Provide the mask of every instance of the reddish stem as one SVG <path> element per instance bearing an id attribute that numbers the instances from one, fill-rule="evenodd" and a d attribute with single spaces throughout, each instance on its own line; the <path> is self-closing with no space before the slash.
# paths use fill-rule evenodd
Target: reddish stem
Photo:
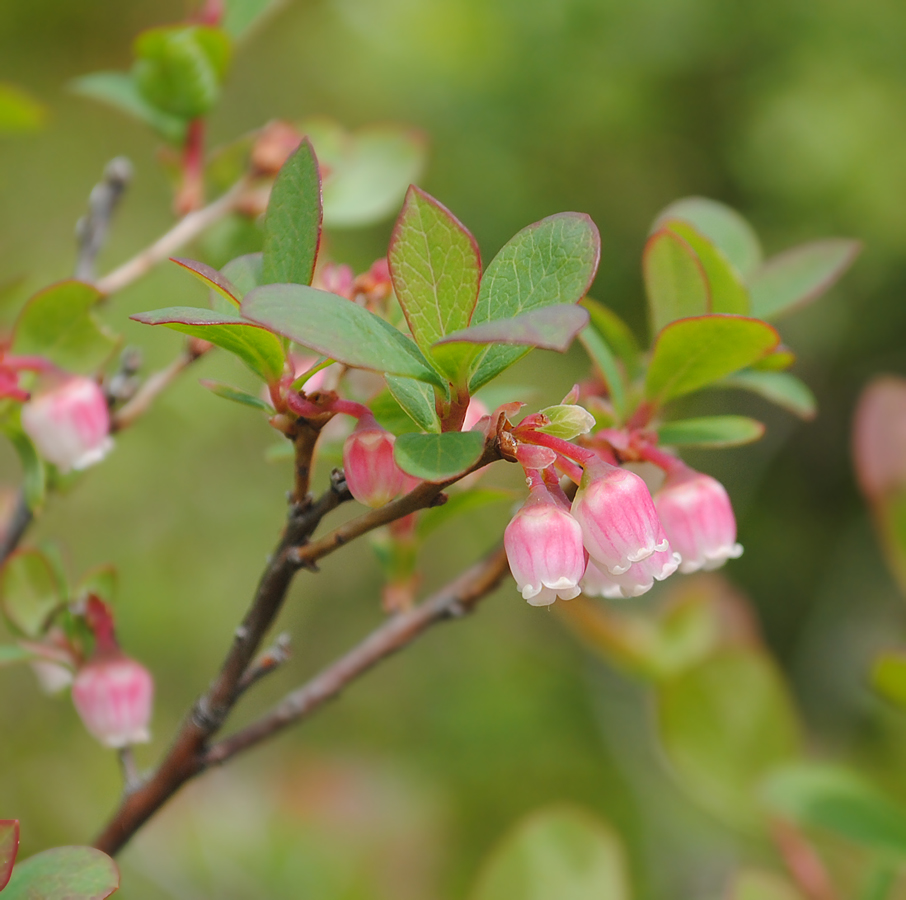
<path id="1" fill-rule="evenodd" d="M 637 450 L 641 458 L 646 461 L 652 463 L 660 468 L 668 474 L 677 474 L 683 470 L 689 468 L 680 459 L 666 452 L 659 449 L 655 446 L 646 442 L 640 442 L 637 446 Z"/>
<path id="2" fill-rule="evenodd" d="M 204 202 L 204 130 L 205 124 L 203 118 L 195 118 L 189 122 L 183 149 L 182 166 L 182 182 L 175 200 L 176 211 L 180 215 L 184 215 L 200 208 Z"/>
<path id="3" fill-rule="evenodd" d="M 595 452 L 578 446 L 561 438 L 541 432 L 528 429 L 523 431 L 518 427 L 511 432 L 518 440 L 546 447 L 555 451 L 559 455 L 575 461 L 584 466 L 596 458 Z"/>

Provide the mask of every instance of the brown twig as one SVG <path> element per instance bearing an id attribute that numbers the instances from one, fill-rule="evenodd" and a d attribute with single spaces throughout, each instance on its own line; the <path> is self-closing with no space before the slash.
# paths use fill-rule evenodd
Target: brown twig
<path id="1" fill-rule="evenodd" d="M 0 536 L 0 565 L 2 565 L 17 548 L 33 519 L 33 514 L 28 504 L 24 489 L 20 489 L 15 504 Z"/>
<path id="2" fill-rule="evenodd" d="M 275 671 L 290 658 L 290 636 L 286 633 L 278 635 L 273 646 L 264 651 L 247 669 L 237 686 L 237 696 L 241 695 L 260 680 Z"/>
<path id="3" fill-rule="evenodd" d="M 111 220 L 120 201 L 132 178 L 133 170 L 130 161 L 124 157 L 116 157 L 107 164 L 101 180 L 92 190 L 89 196 L 89 210 L 76 224 L 76 235 L 78 243 L 78 254 L 73 277 L 86 281 L 94 281 L 96 260 L 106 240 Z"/>

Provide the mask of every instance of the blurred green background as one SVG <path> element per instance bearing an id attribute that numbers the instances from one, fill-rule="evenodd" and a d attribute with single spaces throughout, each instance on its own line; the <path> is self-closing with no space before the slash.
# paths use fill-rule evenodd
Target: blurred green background
<path id="1" fill-rule="evenodd" d="M 906 371 L 906 163 L 906 8 L 880 0 L 770 0 L 742 5 L 703 0 L 291 0 L 240 48 L 210 134 L 217 144 L 273 118 L 328 113 L 350 127 L 385 119 L 413 124 L 431 137 L 430 163 L 422 184 L 472 228 L 486 261 L 520 227 L 559 210 L 587 211 L 602 230 L 602 261 L 593 293 L 646 333 L 639 259 L 649 222 L 676 197 L 700 193 L 730 203 L 755 223 L 769 255 L 801 240 L 836 235 L 864 239 L 864 256 L 828 298 L 781 323 L 782 336 L 799 354 L 796 370 L 818 394 L 821 415 L 807 426 L 752 399 L 747 410 L 769 424 L 759 445 L 689 459 L 728 484 L 746 553 L 725 572 L 753 604 L 770 646 L 786 671 L 819 751 L 860 759 L 894 792 L 906 797 L 902 726 L 864 687 L 872 652 L 903 634 L 904 610 L 884 566 L 851 474 L 849 432 L 854 399 L 872 373 Z M 463 898 L 488 847 L 520 815 L 550 801 L 574 801 L 609 819 L 627 842 L 638 897 L 650 900 L 715 897 L 739 858 L 771 859 L 769 850 L 701 812 L 666 774 L 652 741 L 647 695 L 581 648 L 554 615 L 527 608 L 509 582 L 471 620 L 438 630 L 370 675 L 315 720 L 191 788 L 124 853 L 125 897 Z M 215 399 L 196 384 L 199 376 L 243 383 L 238 364 L 208 357 L 69 496 L 55 499 L 31 538 L 61 537 L 73 574 L 111 560 L 121 572 L 120 635 L 128 650 L 152 668 L 159 684 L 153 743 L 137 753 L 150 766 L 217 664 L 280 526 L 289 469 L 261 457 L 274 438 L 256 414 Z M 171 222 L 169 185 L 156 159 L 158 143 L 141 124 L 66 92 L 66 81 L 91 71 L 128 68 L 130 41 L 141 28 L 181 18 L 181 2 L 9 0 L 0 6 L 0 78 L 26 87 L 51 109 L 42 133 L 0 141 L 0 279 L 24 275 L 22 294 L 70 273 L 74 259 L 73 226 L 108 158 L 123 153 L 135 162 L 136 176 L 100 265 L 107 270 L 156 237 Z M 117 800 L 116 762 L 85 734 L 67 700 L 44 700 L 27 669 L 0 673 L 0 815 L 22 819 L 24 854 L 54 843 L 86 842 Z M 294 660 L 244 702 L 238 717 L 251 716 L 378 622 L 379 572 L 365 542 L 299 579 L 281 624 L 293 634 Z M 158 366 L 175 354 L 180 339 L 127 321 L 132 311 L 203 301 L 203 291 L 170 266 L 114 299 L 105 317 Z M 428 587 L 438 584 L 500 535 L 509 511 L 497 506 L 462 529 L 438 532 L 426 564 Z M 563 360 L 540 352 L 507 376 L 513 384 L 537 383 L 539 406 L 557 401 L 584 369 L 578 351 Z M 386 250 L 390 224 L 332 236 L 336 255 L 361 269 Z M 0 453 L 4 485 L 15 485 L 18 465 L 5 447 Z"/>

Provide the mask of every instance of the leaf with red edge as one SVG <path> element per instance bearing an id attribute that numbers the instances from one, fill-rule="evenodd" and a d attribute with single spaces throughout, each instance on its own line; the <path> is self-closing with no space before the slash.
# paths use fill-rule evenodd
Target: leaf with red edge
<path id="1" fill-rule="evenodd" d="M 0 820 L 0 892 L 5 888 L 10 879 L 15 861 L 18 852 L 20 837 L 19 820 Z"/>
<path id="2" fill-rule="evenodd" d="M 228 279 L 220 272 L 204 263 L 184 258 L 171 257 L 171 261 L 184 268 L 234 306 L 238 308 L 241 301 L 241 295 Z"/>
<path id="3" fill-rule="evenodd" d="M 0 569 L 0 604 L 8 622 L 21 634 L 33 638 L 41 635 L 48 616 L 64 599 L 64 588 L 60 583 L 53 565 L 43 553 L 34 549 L 17 550 L 6 561 Z"/>
<path id="4" fill-rule="evenodd" d="M 504 319 L 473 326 L 450 334 L 437 342 L 434 346 L 457 342 L 480 344 L 498 343 L 528 346 L 564 352 L 568 349 L 576 335 L 585 327 L 589 320 L 588 310 L 575 304 L 562 304 L 540 309 L 509 319 Z"/>
<path id="5" fill-rule="evenodd" d="M 16 866 L 3 900 L 91 900 L 104 900 L 119 889 L 120 874 L 115 862 L 103 852 L 90 847 L 68 846 L 53 848 L 34 855 Z"/>
<path id="6" fill-rule="evenodd" d="M 711 312 L 711 294 L 705 270 L 700 259 L 688 242 L 672 231 L 662 228 L 653 234 L 646 243 L 642 259 L 643 274 L 648 302 L 652 333 L 657 334 L 670 323 L 679 319 L 704 315 Z"/>

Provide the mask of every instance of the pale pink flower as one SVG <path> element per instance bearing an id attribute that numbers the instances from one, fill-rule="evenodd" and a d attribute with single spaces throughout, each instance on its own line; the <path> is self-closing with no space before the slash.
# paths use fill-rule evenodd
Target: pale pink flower
<path id="1" fill-rule="evenodd" d="M 723 485 L 714 478 L 681 465 L 669 473 L 663 485 L 655 494 L 654 501 L 672 548 L 681 555 L 680 571 L 685 573 L 718 568 L 731 558 L 738 558 L 743 552 L 742 546 L 736 542 L 736 522 L 729 497 Z"/>
<path id="2" fill-rule="evenodd" d="M 393 455 L 395 438 L 392 434 L 379 426 L 373 418 L 363 417 L 344 443 L 343 452 L 344 472 L 349 489 L 355 499 L 367 506 L 377 508 L 386 504 L 402 491 L 406 478 L 405 474 L 396 464 Z"/>
<path id="3" fill-rule="evenodd" d="M 528 499 L 505 529 L 504 543 L 510 568 L 524 599 L 534 606 L 551 605 L 556 599 L 569 600 L 580 594 L 579 582 L 584 574 L 587 556 L 583 547 L 581 528 L 566 509 L 562 507 L 542 484 L 532 488 Z"/>
<path id="4" fill-rule="evenodd" d="M 643 479 L 629 470 L 613 466 L 598 459 L 587 463 L 577 494 L 572 504 L 572 514 L 581 526 L 585 546 L 592 560 L 612 574 L 619 575 L 625 573 L 633 563 L 637 563 L 657 552 L 669 550 L 669 542 L 661 524 L 650 493 Z"/>
<path id="5" fill-rule="evenodd" d="M 22 406 L 21 415 L 22 426 L 43 458 L 54 464 L 63 472 L 85 468 L 102 460 L 114 445 L 110 436 L 110 417 L 106 399 L 99 385 L 92 379 L 85 377 L 72 377 L 59 385 L 35 396 Z"/>
<path id="6" fill-rule="evenodd" d="M 490 412 L 485 404 L 479 398 L 471 397 L 467 408 L 461 430 L 465 432 L 472 430 L 483 417 L 490 415 Z"/>
<path id="7" fill-rule="evenodd" d="M 599 596 L 611 599 L 637 597 L 650 590 L 655 581 L 661 581 L 673 574 L 678 568 L 680 561 L 680 555 L 670 550 L 662 550 L 654 553 L 642 561 L 633 564 L 622 574 L 614 575 L 590 561 L 580 585 L 583 592 L 588 596 Z"/>

